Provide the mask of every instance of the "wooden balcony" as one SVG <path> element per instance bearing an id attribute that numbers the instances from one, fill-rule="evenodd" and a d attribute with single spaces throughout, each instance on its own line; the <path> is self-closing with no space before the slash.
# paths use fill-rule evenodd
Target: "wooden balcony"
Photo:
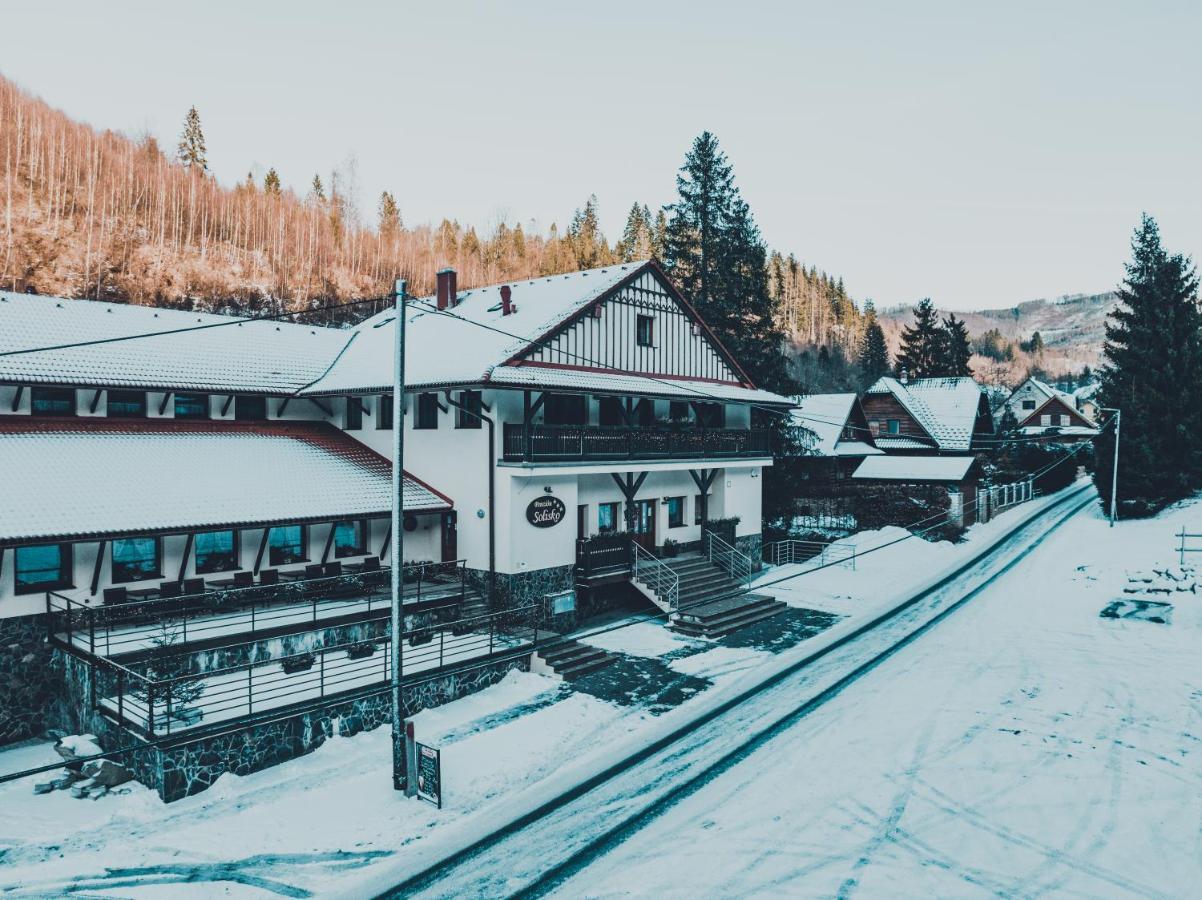
<path id="1" fill-rule="evenodd" d="M 765 457 L 771 455 L 770 433 L 766 430 L 744 429 L 711 429 L 691 427 L 635 427 L 567 426 L 505 424 L 503 438 L 503 459 L 507 462 L 603 462 L 621 460 L 643 460 Z"/>

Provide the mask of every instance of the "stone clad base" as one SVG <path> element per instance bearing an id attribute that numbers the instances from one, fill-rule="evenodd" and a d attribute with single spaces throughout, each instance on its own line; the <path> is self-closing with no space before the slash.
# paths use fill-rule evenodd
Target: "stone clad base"
<path id="1" fill-rule="evenodd" d="M 46 617 L 42 615 L 0 618 L 0 745 L 40 735 L 52 725 L 64 701 L 63 674 L 56 655 L 47 640 Z"/>
<path id="2" fill-rule="evenodd" d="M 330 702 L 319 708 L 225 733 L 149 749 L 137 755 L 151 759 L 149 765 L 139 764 L 136 768 L 139 779 L 156 790 L 166 803 L 203 791 L 226 772 L 243 776 L 310 753 L 334 735 L 348 736 L 391 723 L 391 694 L 386 691 L 377 694 Z M 510 670 L 529 671 L 529 654 L 441 675 L 403 686 L 403 712 L 406 717 L 460 698 L 498 683 Z"/>

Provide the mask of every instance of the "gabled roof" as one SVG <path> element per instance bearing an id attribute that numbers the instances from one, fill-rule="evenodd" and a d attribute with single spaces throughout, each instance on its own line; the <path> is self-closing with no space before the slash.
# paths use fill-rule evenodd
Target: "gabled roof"
<path id="1" fill-rule="evenodd" d="M 0 382 L 175 389 L 221 392 L 255 392 L 288 395 L 321 375 L 348 339 L 344 330 L 143 306 L 0 292 L 0 353 L 80 342 L 95 342 L 138 335 L 135 339 L 0 356 Z"/>
<path id="2" fill-rule="evenodd" d="M 1029 383 L 1040 393 L 1046 398 L 1058 397 L 1064 400 L 1072 407 L 1075 408 L 1075 399 L 1073 394 L 1061 390 L 1043 381 L 1030 375 L 1023 383 L 1019 385 L 1011 395 L 1012 396 L 1020 390 L 1024 384 Z"/>
<path id="3" fill-rule="evenodd" d="M 1020 420 L 1019 425 L 1025 428 L 1033 426 L 1042 429 L 1054 426 L 1041 426 L 1038 419 L 1044 414 L 1069 415 L 1074 422 L 1073 426 L 1057 426 L 1063 429 L 1070 427 L 1087 431 L 1097 434 L 1089 418 L 1079 411 L 1076 407 L 1072 396 L 1062 392 L 1047 398 L 1034 410 Z M 1059 413 L 1048 412 L 1059 409 Z"/>
<path id="4" fill-rule="evenodd" d="M 971 449 L 973 434 L 983 398 L 980 385 L 970 377 L 933 378 L 917 379 L 904 384 L 894 377 L 882 377 L 867 390 L 865 394 L 891 394 L 932 438 L 943 451 L 967 451 Z"/>
<path id="5" fill-rule="evenodd" d="M 802 397 L 791 413 L 793 425 L 804 429 L 813 435 L 812 444 L 806 447 L 812 454 L 825 457 L 838 456 L 866 456 L 884 453 L 874 445 L 872 435 L 866 431 L 856 431 L 856 437 L 850 440 L 843 439 L 843 431 L 858 404 L 858 396 L 854 393 L 834 393 L 830 394 L 813 394 Z"/>
<path id="6" fill-rule="evenodd" d="M 855 471 L 852 478 L 870 480 L 961 482 L 975 463 L 975 458 L 971 456 L 917 456 L 883 456 L 866 458 Z"/>
<path id="7" fill-rule="evenodd" d="M 663 396 L 696 396 L 697 392 L 733 401 L 789 404 L 787 399 L 754 388 L 748 379 L 744 385 L 704 384 L 704 388 L 684 380 L 607 371 L 603 368 L 523 366 L 521 356 L 599 301 L 646 272 L 654 271 L 687 309 L 687 303 L 651 260 L 529 280 L 515 281 L 458 292 L 456 304 L 444 312 L 437 311 L 435 297 L 410 300 L 405 326 L 406 389 L 433 389 L 486 384 L 642 393 Z M 352 331 L 347 346 L 326 372 L 299 392 L 304 395 L 388 392 L 394 379 L 395 310 L 387 310 L 367 319 Z M 507 316 L 502 312 L 501 287 L 510 286 L 515 312 Z M 741 372 L 736 362 L 711 334 L 714 345 L 736 372 Z"/>
<path id="8" fill-rule="evenodd" d="M 391 463 L 329 425 L 313 423 L 275 423 L 265 424 L 96 420 L 47 420 L 13 417 L 0 420 L 0 455 L 12 476 L 6 480 L 5 501 L 0 507 L 0 543 L 261 525 L 285 522 L 326 521 L 385 514 L 391 510 Z M 451 500 L 406 473 L 403 509 L 415 512 L 449 509 Z"/>

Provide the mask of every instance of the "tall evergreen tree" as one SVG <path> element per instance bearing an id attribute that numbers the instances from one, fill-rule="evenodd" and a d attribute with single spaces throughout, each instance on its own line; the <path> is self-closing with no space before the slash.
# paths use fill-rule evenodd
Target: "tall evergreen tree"
<path id="1" fill-rule="evenodd" d="M 645 206 L 640 206 L 636 201 L 630 209 L 622 237 L 617 246 L 616 251 L 619 261 L 626 262 L 647 259 L 652 255 L 652 223 L 649 217 L 649 209 Z"/>
<path id="2" fill-rule="evenodd" d="M 867 321 L 861 345 L 859 363 L 863 388 L 869 387 L 881 377 L 888 374 L 891 368 L 891 364 L 884 332 L 875 315 L 875 309 L 870 300 L 865 304 L 865 314 Z"/>
<path id="3" fill-rule="evenodd" d="M 309 196 L 311 200 L 319 204 L 324 204 L 326 201 L 326 195 L 324 187 L 319 175 L 316 173 L 312 182 Z"/>
<path id="4" fill-rule="evenodd" d="M 272 167 L 268 171 L 264 177 L 263 189 L 266 194 L 274 196 L 278 196 L 281 192 L 281 184 L 279 176 L 276 170 Z"/>
<path id="5" fill-rule="evenodd" d="M 569 226 L 567 237 L 575 257 L 576 267 L 583 269 L 588 269 L 607 264 L 613 259 L 600 227 L 596 195 L 590 195 L 584 207 L 576 210 Z"/>
<path id="6" fill-rule="evenodd" d="M 965 322 L 951 313 L 943 322 L 942 328 L 944 332 L 942 368 L 942 374 L 951 377 L 972 376 L 972 371 L 969 362 L 972 355 L 972 346 Z"/>
<path id="7" fill-rule="evenodd" d="M 1198 275 L 1190 259 L 1179 254 L 1170 255 L 1163 247 L 1157 223 L 1145 214 L 1134 234 L 1131 260 L 1126 266 L 1126 276 L 1117 293 L 1120 302 L 1107 320 L 1099 405 L 1122 410 L 1121 445 L 1119 449 L 1118 500 L 1127 515 L 1146 515 L 1196 490 L 1202 483 L 1202 445 L 1197 438 L 1202 431 L 1202 313 L 1199 309 Z M 1105 510 L 1109 505 L 1115 430 L 1111 425 L 1098 439 L 1094 478 Z"/>
<path id="8" fill-rule="evenodd" d="M 394 196 L 388 191 L 382 191 L 378 207 L 378 228 L 380 235 L 394 236 L 402 227 L 400 212 Z"/>
<path id="9" fill-rule="evenodd" d="M 667 218 L 665 210 L 662 208 L 657 211 L 651 231 L 651 250 L 653 257 L 659 260 L 663 260 L 665 256 L 665 250 L 667 226 Z M 650 214 L 648 209 L 647 216 L 650 221 Z"/>
<path id="10" fill-rule="evenodd" d="M 670 274 L 698 308 L 699 312 L 758 385 L 784 393 L 793 393 L 782 350 L 784 338 L 775 319 L 775 309 L 768 289 L 767 252 L 749 207 L 734 184 L 733 170 L 712 134 L 705 132 L 696 138 L 677 177 L 678 201 L 671 205 L 665 234 L 664 261 Z"/>
<path id="11" fill-rule="evenodd" d="M 183 130 L 181 134 L 177 150 L 177 158 L 186 168 L 203 173 L 208 170 L 205 141 L 198 112 L 195 106 L 191 106 L 186 116 Z"/>
<path id="12" fill-rule="evenodd" d="M 945 336 L 940 326 L 937 314 L 930 299 L 925 297 L 914 309 L 914 324 L 903 327 L 900 349 L 896 361 L 898 375 L 904 371 L 910 379 L 936 376 L 941 371 Z"/>

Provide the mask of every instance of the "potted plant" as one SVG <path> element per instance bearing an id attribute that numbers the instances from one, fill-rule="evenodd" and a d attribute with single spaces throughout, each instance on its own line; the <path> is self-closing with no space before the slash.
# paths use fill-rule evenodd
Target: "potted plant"
<path id="1" fill-rule="evenodd" d="M 299 654 L 285 658 L 281 662 L 281 666 L 284 673 L 289 674 L 293 674 L 306 671 L 312 668 L 316 661 L 316 657 L 313 652 Z"/>
<path id="2" fill-rule="evenodd" d="M 680 546 L 678 542 L 672 538 L 667 538 L 662 546 L 662 552 L 664 557 L 669 558 L 673 558 L 678 555 Z"/>

